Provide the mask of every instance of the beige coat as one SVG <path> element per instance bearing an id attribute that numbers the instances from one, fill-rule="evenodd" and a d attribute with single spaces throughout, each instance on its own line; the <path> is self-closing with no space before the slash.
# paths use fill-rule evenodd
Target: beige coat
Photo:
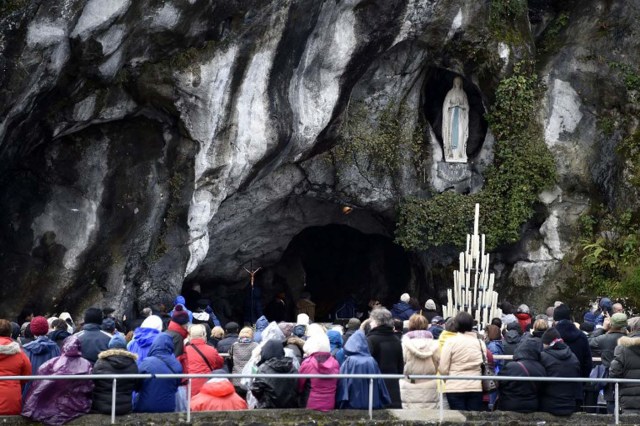
<path id="1" fill-rule="evenodd" d="M 456 336 L 448 339 L 442 349 L 439 366 L 439 371 L 442 375 L 461 376 L 481 376 L 481 366 L 483 359 L 482 354 L 486 352 L 486 346 L 477 336 L 475 332 L 458 333 Z M 480 380 L 450 380 L 446 382 L 446 393 L 477 392 L 482 392 L 482 384 Z"/>
<path id="2" fill-rule="evenodd" d="M 405 364 L 404 369 L 404 375 L 418 374 L 421 375 L 435 375 L 437 372 L 440 351 L 438 341 L 428 338 L 411 338 L 406 334 L 402 340 L 403 356 Z M 402 409 L 415 408 L 437 408 L 438 397 L 436 380 L 419 379 L 413 380 L 402 379 L 400 382 L 400 388 L 402 404 Z"/>

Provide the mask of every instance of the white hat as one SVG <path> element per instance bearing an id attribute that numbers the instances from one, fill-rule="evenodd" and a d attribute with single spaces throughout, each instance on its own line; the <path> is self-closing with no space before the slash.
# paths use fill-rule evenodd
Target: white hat
<path id="1" fill-rule="evenodd" d="M 310 322 L 310 319 L 308 315 L 304 313 L 300 313 L 302 314 L 298 314 L 296 324 L 299 325 L 303 325 L 308 326 Z"/>
<path id="2" fill-rule="evenodd" d="M 400 298 L 401 301 L 407 303 L 410 301 L 410 295 L 407 293 L 403 293 Z"/>
<path id="3" fill-rule="evenodd" d="M 145 319 L 142 323 L 140 327 L 143 328 L 148 328 L 155 329 L 161 332 L 163 328 L 163 324 L 162 320 L 159 316 L 155 315 L 151 315 Z"/>
<path id="4" fill-rule="evenodd" d="M 313 335 L 306 341 L 303 347 L 304 352 L 310 355 L 317 352 L 331 352 L 329 338 L 325 335 Z"/>
<path id="5" fill-rule="evenodd" d="M 425 303 L 425 309 L 428 310 L 436 310 L 436 306 L 435 302 L 431 299 L 428 299 Z"/>

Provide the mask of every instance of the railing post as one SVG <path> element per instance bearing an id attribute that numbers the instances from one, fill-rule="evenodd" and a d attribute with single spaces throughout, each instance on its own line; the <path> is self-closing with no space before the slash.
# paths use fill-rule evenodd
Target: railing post
<path id="1" fill-rule="evenodd" d="M 190 378 L 188 379 L 187 390 L 187 423 L 191 423 L 191 413 L 190 404 L 192 388 L 192 379 Z"/>
<path id="2" fill-rule="evenodd" d="M 370 377 L 369 382 L 369 407 L 368 405 L 369 413 L 369 419 L 372 420 L 373 418 L 373 399 L 374 379 Z"/>
<path id="3" fill-rule="evenodd" d="M 112 390 L 111 411 L 111 424 L 115 424 L 116 408 L 116 397 L 117 379 L 113 377 Z"/>
<path id="4" fill-rule="evenodd" d="M 444 416 L 444 407 L 443 409 L 444 401 L 443 392 L 441 387 L 440 386 L 438 390 L 439 394 L 439 420 L 441 424 L 442 424 Z"/>
<path id="5" fill-rule="evenodd" d="M 619 410 L 620 412 L 619 405 L 619 381 L 615 383 L 614 391 L 615 405 L 614 404 L 615 414 L 615 424 L 618 425 L 619 423 Z"/>

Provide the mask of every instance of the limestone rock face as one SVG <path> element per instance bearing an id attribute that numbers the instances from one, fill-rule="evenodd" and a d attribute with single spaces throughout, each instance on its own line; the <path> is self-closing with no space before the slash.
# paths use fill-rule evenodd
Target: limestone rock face
<path id="1" fill-rule="evenodd" d="M 165 1 L 94 0 L 28 1 L 9 0 L 0 13 L 0 309 L 13 315 L 26 304 L 54 313 L 65 309 L 77 313 L 90 304 L 110 305 L 124 314 L 160 302 L 169 304 L 185 280 L 230 285 L 246 282 L 245 266 L 252 262 L 267 267 L 279 261 L 293 237 L 311 226 L 347 225 L 365 233 L 393 237 L 397 202 L 407 195 L 428 196 L 448 189 L 470 194 L 482 188 L 483 177 L 492 160 L 493 137 L 483 117 L 499 81 L 525 53 L 535 50 L 534 39 L 553 18 L 553 11 L 542 2 L 528 39 L 509 45 L 486 35 L 490 1 L 383 0 Z M 592 57 L 612 51 L 610 38 L 592 42 L 600 20 L 631 19 L 639 12 L 621 1 L 614 5 L 593 0 L 571 13 L 568 27 L 560 32 L 561 48 L 545 57 L 541 64 L 548 89 L 540 119 L 545 123 L 545 140 L 556 156 L 560 178 L 557 189 L 541 197 L 545 217 L 540 226 L 526 229 L 517 254 L 509 257 L 502 281 L 523 289 L 547 286 L 557 278 L 562 259 L 575 248 L 575 218 L 590 205 L 594 186 L 613 204 L 623 192 L 630 203 L 639 203 L 625 188 L 624 165 L 613 153 L 617 135 L 603 135 L 596 125 L 597 113 L 632 96 L 616 87 L 605 88 L 609 69 Z M 367 109 L 370 127 L 378 132 L 386 110 L 402 116 L 404 132 L 420 141 L 419 154 L 397 145 L 400 163 L 390 174 L 375 173 L 376 156 L 363 151 L 346 160 L 333 153 L 357 104 Z M 474 117 L 470 117 L 469 165 L 454 169 L 443 166 L 438 110 L 455 74 L 463 77 Z M 431 260 L 416 255 L 410 286 L 442 296 L 443 287 L 426 279 Z M 616 51 L 625 53 L 630 63 L 638 63 L 638 38 L 614 35 Z M 488 62 L 499 72 L 486 73 Z M 345 216 L 342 207 L 349 206 L 353 212 Z M 453 261 L 449 253 L 434 255 Z"/>

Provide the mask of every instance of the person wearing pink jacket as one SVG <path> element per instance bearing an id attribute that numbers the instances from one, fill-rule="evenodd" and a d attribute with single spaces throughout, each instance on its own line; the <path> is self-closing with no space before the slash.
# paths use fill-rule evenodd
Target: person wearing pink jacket
<path id="1" fill-rule="evenodd" d="M 303 361 L 299 370 L 299 374 L 338 374 L 340 369 L 339 362 L 330 354 L 330 343 L 327 335 L 314 335 L 309 338 L 304 346 L 304 351 L 307 356 Z M 327 411 L 335 409 L 335 400 L 338 379 L 326 379 L 316 378 L 310 379 L 300 378 L 298 381 L 298 391 L 306 408 L 321 411 Z"/>

